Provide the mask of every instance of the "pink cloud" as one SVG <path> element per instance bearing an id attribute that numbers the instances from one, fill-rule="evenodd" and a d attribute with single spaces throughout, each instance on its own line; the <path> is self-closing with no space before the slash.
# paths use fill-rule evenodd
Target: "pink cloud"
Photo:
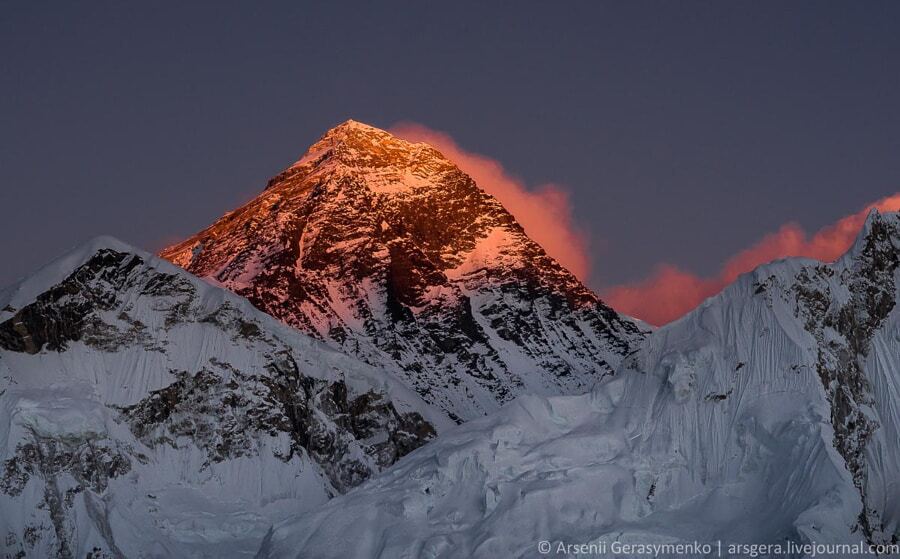
<path id="1" fill-rule="evenodd" d="M 774 260 L 791 256 L 803 256 L 828 262 L 836 260 L 851 246 L 871 209 L 876 208 L 880 211 L 898 211 L 900 207 L 900 192 L 867 206 L 862 210 L 823 228 L 810 237 L 800 226 L 794 223 L 787 223 L 776 232 L 767 235 L 750 247 L 733 256 L 724 263 L 717 275 L 705 278 L 694 275 L 669 264 L 660 264 L 650 276 L 633 284 L 614 286 L 601 294 L 605 301 L 617 310 L 656 325 L 668 323 L 682 316 L 735 280 L 740 274 L 748 272 L 761 264 Z"/>
<path id="2" fill-rule="evenodd" d="M 433 146 L 472 178 L 481 189 L 498 199 L 522 226 L 530 237 L 543 247 L 546 252 L 583 281 L 587 281 L 591 270 L 591 262 L 588 249 L 588 235 L 574 223 L 568 193 L 558 185 L 546 184 L 533 189 L 526 187 L 522 181 L 510 175 L 498 161 L 464 150 L 449 135 L 415 123 L 399 123 L 389 130 L 395 135 L 412 142 L 424 142 Z"/>

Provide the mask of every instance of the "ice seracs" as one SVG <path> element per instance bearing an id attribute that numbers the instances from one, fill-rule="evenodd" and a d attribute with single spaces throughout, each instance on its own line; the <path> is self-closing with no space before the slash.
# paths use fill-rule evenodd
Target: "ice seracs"
<path id="1" fill-rule="evenodd" d="M 248 298 L 257 308 L 341 350 L 387 370 L 457 421 L 489 413 L 519 394 L 566 394 L 584 392 L 613 370 L 647 333 L 645 328 L 611 310 L 531 239 L 508 211 L 429 144 L 406 142 L 382 130 L 350 120 L 327 132 L 299 161 L 271 180 L 258 197 L 187 240 L 163 251 L 160 255 L 195 274 Z"/>
<path id="2" fill-rule="evenodd" d="M 620 371 L 588 395 L 563 397 L 524 396 L 492 415 L 463 424 L 401 460 L 390 470 L 318 510 L 276 527 L 261 546 L 260 557 L 382 558 L 395 557 L 535 557 L 539 541 L 581 543 L 602 541 L 644 544 L 690 542 L 758 545 L 829 544 L 838 556 L 873 556 L 870 549 L 886 556 L 900 552 L 900 407 L 900 311 L 896 305 L 900 280 L 900 214 L 872 214 L 852 250 L 832 265 L 805 259 L 787 259 L 757 268 L 677 322 L 657 330 L 620 366 Z M 341 537 L 353 526 L 353 542 Z"/>

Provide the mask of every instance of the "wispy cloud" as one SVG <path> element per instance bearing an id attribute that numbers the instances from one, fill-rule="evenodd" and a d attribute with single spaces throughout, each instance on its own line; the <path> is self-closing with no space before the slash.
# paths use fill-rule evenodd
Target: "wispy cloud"
<path id="1" fill-rule="evenodd" d="M 777 231 L 767 235 L 750 247 L 741 251 L 726 261 L 715 276 L 701 277 L 667 263 L 660 263 L 649 277 L 634 283 L 615 286 L 604 291 L 601 295 L 607 303 L 617 310 L 656 325 L 661 325 L 677 319 L 697 306 L 705 299 L 717 293 L 743 273 L 750 271 L 759 265 L 774 260 L 791 256 L 802 256 L 829 262 L 838 258 L 851 246 L 871 209 L 876 208 L 880 211 L 897 211 L 900 207 L 900 192 L 870 204 L 858 212 L 843 218 L 810 236 L 797 223 L 787 223 Z"/>

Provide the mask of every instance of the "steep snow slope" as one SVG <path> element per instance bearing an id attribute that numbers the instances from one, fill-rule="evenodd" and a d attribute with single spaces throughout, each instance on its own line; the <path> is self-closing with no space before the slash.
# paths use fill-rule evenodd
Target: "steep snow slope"
<path id="1" fill-rule="evenodd" d="M 381 558 L 536 557 L 540 540 L 565 543 L 608 542 L 652 543 L 691 542 L 759 543 L 887 544 L 900 538 L 900 312 L 897 308 L 900 214 L 871 215 L 854 248 L 834 265 L 794 258 L 758 268 L 681 320 L 657 331 L 622 366 L 622 371 L 590 394 L 574 397 L 523 397 L 495 414 L 461 425 L 400 461 L 395 467 L 320 509 L 277 527 L 261 546 L 260 557 Z"/>
<path id="2" fill-rule="evenodd" d="M 418 396 L 390 377 L 287 328 L 229 292 L 211 286 L 177 267 L 111 239 L 102 238 L 85 245 L 0 295 L 0 548 L 8 557 L 234 557 L 252 555 L 269 526 L 290 511 L 311 510 L 370 476 L 435 435 L 435 427 L 448 424 L 442 413 L 430 411 Z"/>
<path id="3" fill-rule="evenodd" d="M 509 213 L 451 162 L 427 144 L 411 144 L 362 123 L 348 121 L 325 134 L 298 162 L 270 181 L 265 191 L 242 208 L 228 214 L 197 235 L 162 252 L 163 257 L 206 279 L 241 294 L 267 313 L 370 363 L 390 370 L 429 401 L 458 419 L 477 417 L 522 393 L 553 394 L 583 392 L 611 372 L 645 335 L 633 320 L 619 316 L 532 241 Z"/>

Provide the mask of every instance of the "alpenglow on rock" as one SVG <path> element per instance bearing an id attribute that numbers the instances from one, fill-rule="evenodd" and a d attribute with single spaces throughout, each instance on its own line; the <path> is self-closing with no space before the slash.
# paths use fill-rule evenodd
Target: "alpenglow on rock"
<path id="1" fill-rule="evenodd" d="M 513 216 L 450 161 L 429 145 L 408 143 L 384 131 L 349 120 L 326 133 L 300 160 L 273 179 L 258 197 L 191 238 L 161 252 L 161 256 L 199 276 L 248 298 L 259 309 L 352 355 L 393 372 L 418 393 L 459 421 L 481 416 L 524 392 L 547 395 L 584 392 L 610 373 L 646 334 L 635 321 L 618 315 L 531 240 Z"/>
<path id="2" fill-rule="evenodd" d="M 438 428 L 451 422 L 395 379 L 277 322 L 230 292 L 217 288 L 162 260 L 106 237 L 82 247 L 0 294 L 0 553 L 5 557 L 251 557 L 272 524 L 298 511 L 311 510 L 368 478 L 435 436 Z"/>
<path id="3" fill-rule="evenodd" d="M 722 556 L 751 556 L 750 548 L 730 553 L 728 545 L 753 544 L 759 556 L 805 556 L 786 547 L 817 543 L 836 557 L 896 556 L 900 537 L 900 306 L 900 214 L 871 214 L 851 251 L 832 264 L 797 257 L 760 266 L 681 319 L 654 332 L 636 353 L 624 360 L 621 372 L 584 396 L 523 397 L 496 413 L 456 427 L 361 486 L 318 509 L 279 526 L 261 543 L 259 558 L 305 557 L 353 559 L 538 557 L 538 541 L 551 541 L 551 556 L 578 556 L 557 552 L 559 543 L 605 542 L 610 555 L 646 557 L 654 552 L 616 553 L 612 545 L 711 542 L 711 556 L 717 556 L 716 542 L 723 541 Z M 761 544 L 782 547 L 760 552 Z"/>

